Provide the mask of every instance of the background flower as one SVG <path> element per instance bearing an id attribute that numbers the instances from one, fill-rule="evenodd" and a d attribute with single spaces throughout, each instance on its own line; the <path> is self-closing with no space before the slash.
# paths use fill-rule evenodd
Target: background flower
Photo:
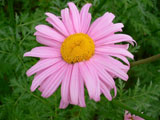
<path id="1" fill-rule="evenodd" d="M 132 115 L 127 111 L 125 111 L 124 120 L 144 120 L 144 119 L 138 116 Z"/>

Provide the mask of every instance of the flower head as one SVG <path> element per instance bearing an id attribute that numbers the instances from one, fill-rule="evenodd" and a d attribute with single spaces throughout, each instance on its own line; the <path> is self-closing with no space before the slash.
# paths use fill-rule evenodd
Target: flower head
<path id="1" fill-rule="evenodd" d="M 61 84 L 61 99 L 60 108 L 66 108 L 70 104 L 74 104 L 85 108 L 84 90 L 84 86 L 86 86 L 90 98 L 96 101 L 100 101 L 100 95 L 103 93 L 106 98 L 110 101 L 112 97 L 109 90 L 114 89 L 115 97 L 117 92 L 114 80 L 113 78 L 117 77 L 122 79 L 126 81 L 128 78 L 127 72 L 129 69 L 129 63 L 126 57 L 133 58 L 133 56 L 128 50 L 128 44 L 116 44 L 122 42 L 128 42 L 133 44 L 134 40 L 130 36 L 123 34 L 116 34 L 114 33 L 122 31 L 123 25 L 122 23 L 117 23 L 115 24 L 112 22 L 115 16 L 111 13 L 107 12 L 103 16 L 98 18 L 91 25 L 91 15 L 89 11 L 91 4 L 85 4 L 82 8 L 80 12 L 77 8 L 73 2 L 68 3 L 69 8 L 61 10 L 61 19 L 55 15 L 51 13 L 46 13 L 47 17 L 46 21 L 50 23 L 52 27 L 45 25 L 39 25 L 35 27 L 36 30 L 35 35 L 37 41 L 46 46 L 33 48 L 30 52 L 25 53 L 24 56 L 28 56 L 37 57 L 41 59 L 26 72 L 28 76 L 35 74 L 34 79 L 31 86 L 31 91 L 35 91 L 37 87 L 42 92 L 42 96 L 46 98 L 52 95 Z M 115 58 L 117 58 L 124 62 L 121 62 Z"/>
<path id="2" fill-rule="evenodd" d="M 127 111 L 125 111 L 124 120 L 144 120 L 144 119 L 138 116 L 132 115 Z"/>

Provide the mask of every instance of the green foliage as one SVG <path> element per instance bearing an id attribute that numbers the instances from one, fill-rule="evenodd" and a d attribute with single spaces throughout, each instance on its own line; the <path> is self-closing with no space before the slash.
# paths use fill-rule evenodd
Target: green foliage
<path id="1" fill-rule="evenodd" d="M 86 92 L 86 98 L 85 96 L 87 107 L 85 108 L 81 108 L 77 106 L 70 105 L 67 109 L 63 110 L 59 109 L 60 95 L 60 88 L 50 98 L 46 99 L 42 98 L 41 94 L 38 90 L 33 93 L 30 91 L 30 87 L 33 77 L 27 78 L 25 73 L 29 67 L 36 63 L 38 59 L 34 58 L 23 58 L 23 54 L 36 46 L 40 46 L 33 35 L 35 31 L 34 27 L 39 24 L 47 24 L 45 21 L 46 16 L 43 14 L 48 11 L 57 14 L 55 15 L 60 15 L 60 10 L 66 7 L 67 0 L 39 0 L 35 1 L 31 0 L 0 0 L 0 77 L 0 120 L 53 120 L 53 119 L 60 120 L 67 119 L 76 120 L 80 119 L 84 120 L 88 119 L 111 120 L 122 120 L 124 115 L 125 110 L 109 101 L 103 96 L 101 96 L 101 101 L 97 103 L 89 99 Z M 80 9 L 85 3 L 89 2 L 92 3 L 91 11 L 93 20 L 102 15 L 107 11 L 114 13 L 116 15 L 115 22 L 122 22 L 124 25 L 124 33 L 131 35 L 137 42 L 138 46 L 134 47 L 130 47 L 130 51 L 135 54 L 135 60 L 137 60 L 151 56 L 160 53 L 160 2 L 159 0 L 73 0 Z M 124 82 L 121 80 L 117 79 L 116 82 L 118 89 L 117 97 L 115 99 L 134 109 L 158 120 L 160 113 L 160 61 L 138 66 L 132 68 L 129 72 L 129 78 L 128 82 Z"/>

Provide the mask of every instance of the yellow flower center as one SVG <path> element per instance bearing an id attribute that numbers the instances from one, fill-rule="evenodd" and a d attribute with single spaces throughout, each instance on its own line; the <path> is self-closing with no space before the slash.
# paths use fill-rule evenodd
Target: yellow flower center
<path id="1" fill-rule="evenodd" d="M 81 33 L 77 33 L 77 34 L 70 35 L 70 36 L 66 38 L 62 44 L 61 49 L 61 54 L 63 59 L 68 63 L 72 64 L 74 63 L 83 61 L 88 60 L 93 56 L 95 50 L 95 46 L 93 41 L 91 37 L 90 37 L 86 34 Z"/>

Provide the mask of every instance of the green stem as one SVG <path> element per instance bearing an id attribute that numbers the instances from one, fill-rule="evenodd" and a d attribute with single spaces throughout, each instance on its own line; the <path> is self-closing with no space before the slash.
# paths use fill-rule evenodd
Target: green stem
<path id="1" fill-rule="evenodd" d="M 125 110 L 126 110 L 135 115 L 143 118 L 146 120 L 156 120 L 153 118 L 148 116 L 137 111 L 133 109 L 128 106 L 127 106 L 119 101 L 115 100 L 112 101 L 113 104 L 122 108 Z"/>
<path id="2" fill-rule="evenodd" d="M 143 64 L 155 61 L 159 59 L 160 59 L 160 54 L 156 55 L 155 55 L 151 57 L 144 59 L 136 61 L 131 63 L 131 67 L 141 64 Z"/>

